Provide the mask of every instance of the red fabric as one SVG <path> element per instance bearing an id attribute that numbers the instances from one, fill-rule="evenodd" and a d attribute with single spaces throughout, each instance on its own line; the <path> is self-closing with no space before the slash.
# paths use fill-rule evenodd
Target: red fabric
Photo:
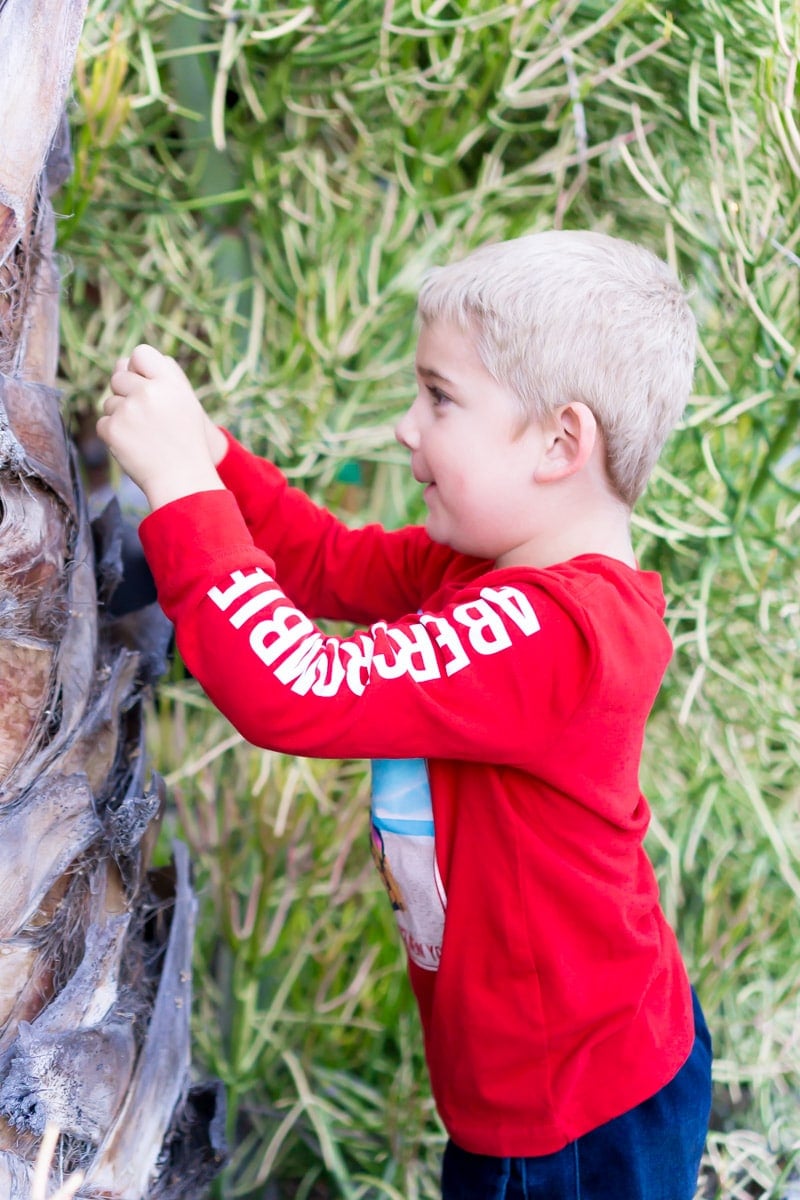
<path id="1" fill-rule="evenodd" d="M 433 1092 L 444 1124 L 457 1144 L 474 1153 L 529 1156 L 549 1153 L 646 1099 L 671 1079 L 689 1055 L 693 1037 L 690 989 L 676 941 L 659 907 L 656 880 L 642 845 L 650 816 L 637 777 L 645 723 L 671 654 L 660 579 L 601 556 L 584 556 L 551 568 L 496 569 L 432 543 L 421 528 L 350 530 L 287 484 L 280 472 L 233 442 L 219 470 L 228 490 L 196 494 L 157 510 L 140 527 L 143 544 L 185 662 L 215 703 L 250 742 L 306 757 L 427 759 L 435 829 L 435 858 L 447 908 L 436 971 L 408 965 L 421 1016 Z M 329 637 L 312 622 L 326 616 L 369 626 L 347 638 Z"/>

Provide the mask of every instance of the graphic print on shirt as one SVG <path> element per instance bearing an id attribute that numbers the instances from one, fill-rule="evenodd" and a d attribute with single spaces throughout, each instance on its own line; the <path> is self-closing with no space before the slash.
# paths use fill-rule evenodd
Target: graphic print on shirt
<path id="1" fill-rule="evenodd" d="M 372 812 L 371 833 L 373 857 L 386 886 L 409 957 L 419 967 L 432 971 L 438 970 L 443 936 L 446 899 L 436 862 L 432 803 L 426 764 L 422 759 L 404 760 L 375 760 L 372 765 Z"/>

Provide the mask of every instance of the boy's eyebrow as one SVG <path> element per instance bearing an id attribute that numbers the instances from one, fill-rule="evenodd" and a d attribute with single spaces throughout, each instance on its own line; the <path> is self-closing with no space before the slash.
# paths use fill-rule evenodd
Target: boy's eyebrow
<path id="1" fill-rule="evenodd" d="M 444 383 L 453 385 L 453 381 L 436 370 L 425 366 L 421 364 L 416 364 L 416 370 L 419 375 L 426 378 L 434 378 Z"/>

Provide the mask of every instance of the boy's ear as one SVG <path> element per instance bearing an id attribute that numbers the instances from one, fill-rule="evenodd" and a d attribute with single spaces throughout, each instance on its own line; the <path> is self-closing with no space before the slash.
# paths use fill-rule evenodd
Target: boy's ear
<path id="1" fill-rule="evenodd" d="M 550 415 L 545 428 L 545 447 L 535 472 L 535 480 L 541 483 L 557 481 L 579 472 L 590 459 L 598 439 L 599 428 L 595 416 L 587 405 L 581 402 L 575 402 L 560 407 Z"/>

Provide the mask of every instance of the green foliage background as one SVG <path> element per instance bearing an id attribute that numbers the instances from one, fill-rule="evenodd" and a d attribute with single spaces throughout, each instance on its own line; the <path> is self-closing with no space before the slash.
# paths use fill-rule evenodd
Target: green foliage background
<path id="1" fill-rule="evenodd" d="M 796 122 L 799 15 L 798 0 L 678 0 L 669 10 L 637 0 L 335 0 L 279 5 L 269 0 L 90 0 L 70 110 L 76 170 L 57 199 L 63 284 L 62 375 L 67 405 L 76 422 L 96 410 L 115 358 L 146 339 L 180 359 L 212 414 L 348 518 L 395 523 L 420 516 L 419 502 L 391 430 L 410 394 L 415 286 L 425 268 L 485 241 L 558 225 L 596 228 L 643 241 L 674 263 L 692 292 L 702 334 L 694 400 L 634 518 L 640 561 L 663 572 L 676 654 L 650 724 L 642 779 L 655 811 L 650 843 L 663 891 L 716 1039 L 716 1105 L 702 1184 L 704 1196 L 787 1196 L 799 1161 L 800 718 L 798 712 L 800 468 L 800 136 Z M 168 830 L 190 841 L 202 911 L 197 948 L 195 1051 L 199 1070 L 221 1076 L 228 1088 L 232 1162 L 214 1189 L 217 1197 L 434 1197 L 443 1135 L 428 1094 L 416 1020 L 390 913 L 369 865 L 364 764 L 300 762 L 246 747 L 177 668 L 152 709 L 151 756 L 172 787 Z"/>

